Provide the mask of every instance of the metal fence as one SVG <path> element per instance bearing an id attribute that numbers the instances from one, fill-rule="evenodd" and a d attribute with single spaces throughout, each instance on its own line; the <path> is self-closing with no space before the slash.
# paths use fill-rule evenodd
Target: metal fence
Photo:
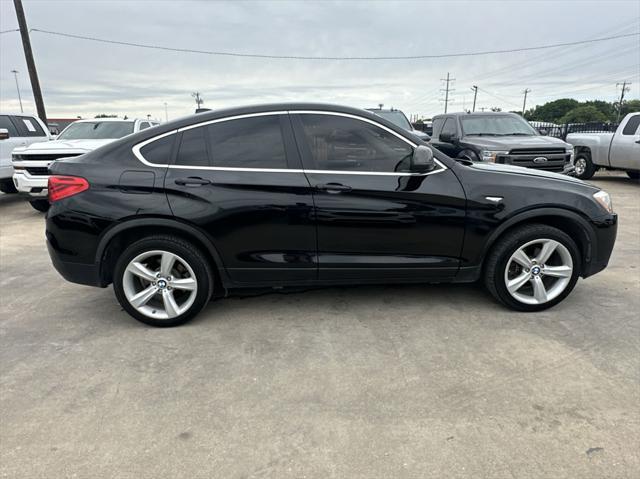
<path id="1" fill-rule="evenodd" d="M 547 122 L 533 121 L 528 122 L 539 132 L 544 135 L 560 138 L 564 140 L 569 133 L 592 133 L 615 132 L 618 126 L 616 123 L 593 122 L 579 123 L 574 123 L 559 125 Z"/>

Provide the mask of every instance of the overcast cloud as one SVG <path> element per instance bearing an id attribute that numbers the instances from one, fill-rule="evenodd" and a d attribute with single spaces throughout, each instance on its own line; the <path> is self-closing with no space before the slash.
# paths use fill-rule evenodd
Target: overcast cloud
<path id="1" fill-rule="evenodd" d="M 100 113 L 164 118 L 166 101 L 170 119 L 194 112 L 195 104 L 189 93 L 200 91 L 208 108 L 280 101 L 320 101 L 368 108 L 379 103 L 403 109 L 406 113 L 429 116 L 442 112 L 441 80 L 449 72 L 455 78 L 452 111 L 472 106 L 471 85 L 479 84 L 478 107 L 500 107 L 506 110 L 521 110 L 523 89 L 530 88 L 528 106 L 564 97 L 613 101 L 620 94 L 615 82 L 632 81 L 628 98 L 640 98 L 640 37 L 540 51 L 462 58 L 385 61 L 317 61 L 234 58 L 152 50 L 57 37 L 33 31 L 32 44 L 49 117 L 90 117 Z M 29 27 L 108 39 L 194 49 L 285 55 L 324 56 L 377 56 L 438 54 L 523 47 L 580 40 L 640 31 L 640 1 L 405 2 L 284 2 L 112 1 L 23 1 Z M 19 35 L 15 32 L 0 35 L 0 111 L 20 111 L 12 71 L 17 68 L 25 111 L 35 111 Z M 0 31 L 18 27 L 12 0 L 0 0 Z"/>

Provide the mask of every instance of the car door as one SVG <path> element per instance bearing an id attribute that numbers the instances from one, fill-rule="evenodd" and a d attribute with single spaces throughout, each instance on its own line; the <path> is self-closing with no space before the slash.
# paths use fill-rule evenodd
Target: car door
<path id="1" fill-rule="evenodd" d="M 290 124 L 285 113 L 263 113 L 230 118 L 225 118 L 183 128 L 179 132 L 174 163 L 169 166 L 165 179 L 165 187 L 173 214 L 179 218 L 196 224 L 205 230 L 213 240 L 231 280 L 243 284 L 303 282 L 315 280 L 317 276 L 316 233 L 313 218 L 313 201 L 308 181 L 302 171 Z"/>
<path id="2" fill-rule="evenodd" d="M 0 128 L 8 130 L 9 138 L 0 140 L 0 179 L 10 178 L 13 174 L 13 170 L 11 162 L 11 154 L 14 148 L 21 146 L 26 146 L 26 138 L 19 136 L 18 129 L 12 120 L 9 115 L 0 115 Z"/>
<path id="3" fill-rule="evenodd" d="M 319 280 L 346 280 L 365 281 L 450 279 L 457 272 L 464 231 L 465 203 L 464 191 L 454 173 L 439 162 L 436 169 L 426 174 L 413 173 L 410 169 L 410 159 L 416 145 L 395 131 L 369 119 L 341 113 L 292 112 L 292 121 L 303 159 L 305 172 L 313 189 L 318 246 Z"/>
<path id="4" fill-rule="evenodd" d="M 610 164 L 612 167 L 625 169 L 640 170 L 640 114 L 629 117 L 621 132 L 615 134 L 612 141 L 610 149 Z"/>

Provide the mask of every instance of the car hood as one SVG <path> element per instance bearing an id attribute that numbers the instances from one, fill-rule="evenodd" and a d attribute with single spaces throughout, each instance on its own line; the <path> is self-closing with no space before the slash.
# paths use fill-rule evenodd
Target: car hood
<path id="1" fill-rule="evenodd" d="M 22 149 L 23 152 L 36 153 L 43 151 L 60 150 L 70 150 L 91 151 L 116 140 L 114 139 L 80 139 L 78 140 L 57 140 L 45 142 L 34 143 Z"/>
<path id="2" fill-rule="evenodd" d="M 546 136 L 516 136 L 494 137 L 472 136 L 466 136 L 463 140 L 464 142 L 488 149 L 502 150 L 509 150 L 513 148 L 549 148 L 570 147 L 570 145 L 560 139 Z"/>
<path id="3" fill-rule="evenodd" d="M 526 176 L 535 177 L 558 180 L 571 183 L 584 185 L 590 187 L 597 188 L 577 178 L 557 173 L 510 165 L 506 165 L 491 163 L 474 163 L 468 166 L 473 169 L 504 174 L 504 173 L 515 174 Z"/>

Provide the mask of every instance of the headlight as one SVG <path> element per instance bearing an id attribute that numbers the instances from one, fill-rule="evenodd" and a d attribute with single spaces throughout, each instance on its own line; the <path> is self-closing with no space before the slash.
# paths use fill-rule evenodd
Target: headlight
<path id="1" fill-rule="evenodd" d="M 482 150 L 481 153 L 481 160 L 485 162 L 491 162 L 495 163 L 498 155 L 507 155 L 509 151 L 489 150 Z"/>
<path id="2" fill-rule="evenodd" d="M 593 197 L 600 205 L 605 210 L 609 213 L 613 213 L 612 202 L 609 194 L 602 190 L 593 195 Z"/>

